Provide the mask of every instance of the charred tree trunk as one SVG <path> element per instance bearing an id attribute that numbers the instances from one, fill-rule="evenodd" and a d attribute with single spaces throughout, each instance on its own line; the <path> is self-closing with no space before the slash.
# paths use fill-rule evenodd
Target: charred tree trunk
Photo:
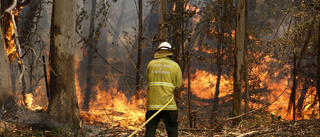
<path id="1" fill-rule="evenodd" d="M 296 78 L 297 74 L 296 70 L 297 72 L 296 61 L 296 54 L 294 54 L 294 58 L 293 62 L 294 61 L 293 76 L 293 82 L 292 91 L 291 93 L 288 108 L 289 106 L 288 111 L 289 114 L 291 112 L 291 108 L 293 105 L 293 120 L 295 120 L 296 107 L 295 106 L 296 102 L 295 104 L 296 89 L 297 85 L 297 80 Z"/>
<path id="2" fill-rule="evenodd" d="M 294 55 L 294 75 L 292 91 L 290 95 L 290 98 L 288 106 L 288 114 L 290 113 L 292 106 L 293 108 L 293 120 L 295 120 L 296 108 L 296 104 L 295 100 L 296 90 L 298 83 L 296 77 L 297 77 L 301 74 L 299 74 L 301 68 L 302 60 L 304 56 L 307 51 L 307 46 L 311 36 L 312 30 L 311 28 L 308 32 L 306 40 L 304 44 L 300 53 L 300 56 L 298 60 L 297 61 L 296 52 Z"/>
<path id="3" fill-rule="evenodd" d="M 246 40 L 244 46 L 244 73 L 245 89 L 245 102 L 244 113 L 250 112 L 249 111 L 249 102 L 250 98 L 249 89 L 249 77 L 248 70 L 249 72 L 248 67 L 248 53 L 247 55 L 248 51 L 247 53 L 248 48 L 247 43 L 248 45 L 248 35 L 246 32 L 246 36 L 245 38 Z M 246 114 L 245 119 L 248 119 L 248 115 L 247 116 Z"/>
<path id="4" fill-rule="evenodd" d="M 138 47 L 138 59 L 137 64 L 136 81 L 136 100 L 139 100 L 140 89 L 141 83 L 141 72 L 142 56 L 142 28 L 143 30 L 142 25 L 142 0 L 139 0 L 139 30 Z"/>
<path id="5" fill-rule="evenodd" d="M 192 95 L 191 88 L 191 84 L 190 77 L 191 79 L 190 75 L 191 77 L 190 66 L 190 57 L 188 57 L 187 60 L 187 69 L 188 85 L 188 110 L 189 124 L 190 128 L 194 127 L 192 125 L 192 119 L 191 104 L 192 104 L 191 101 L 191 93 Z"/>
<path id="6" fill-rule="evenodd" d="M 173 31 L 175 37 L 174 42 L 175 49 L 174 52 L 174 58 L 173 60 L 179 64 L 180 64 L 179 59 L 180 58 L 181 44 L 182 41 L 180 40 L 182 35 L 183 35 L 181 29 L 182 23 L 182 19 L 184 18 L 176 16 L 178 17 L 175 18 L 178 18 L 178 21 L 174 24 Z M 176 4 L 176 11 L 180 13 L 180 15 L 184 13 L 182 13 L 183 11 L 183 5 L 181 1 L 177 1 Z"/>
<path id="7" fill-rule="evenodd" d="M 306 78 L 302 89 L 301 94 L 298 101 L 297 106 L 297 115 L 299 118 L 303 118 L 303 112 L 302 114 L 303 109 L 303 105 L 305 98 L 306 95 L 308 91 L 308 88 L 311 86 L 312 82 L 310 78 Z"/>
<path id="8" fill-rule="evenodd" d="M 222 70 L 222 66 L 221 64 L 217 64 L 217 81 L 215 91 L 213 103 L 213 110 L 211 116 L 212 114 L 212 120 L 216 119 L 215 118 L 216 113 L 218 106 L 219 102 L 220 86 L 221 82 Z"/>
<path id="9" fill-rule="evenodd" d="M 92 0 L 91 7 L 90 23 L 89 34 L 89 43 L 87 47 L 88 47 L 88 56 L 87 73 L 87 79 L 86 81 L 87 85 L 85 93 L 84 104 L 84 108 L 87 112 L 89 108 L 89 105 L 91 94 L 93 82 L 92 83 L 93 69 L 92 67 L 93 63 L 94 54 L 97 49 L 94 42 L 94 38 L 95 32 L 94 34 L 95 28 L 95 22 L 96 4 L 96 0 Z"/>
<path id="10" fill-rule="evenodd" d="M 219 101 L 220 88 L 222 72 L 222 64 L 223 60 L 222 57 L 223 55 L 222 46 L 224 39 L 224 28 L 221 28 L 221 32 L 218 32 L 219 38 L 218 40 L 219 42 L 217 46 L 217 51 L 216 55 L 217 61 L 217 80 L 215 88 L 215 92 L 213 102 L 213 110 L 211 116 L 212 117 L 211 120 L 213 121 L 215 118 L 216 113 Z M 219 28 L 219 25 L 217 25 L 217 28 Z M 222 26 L 221 24 L 220 26 Z"/>
<path id="11" fill-rule="evenodd" d="M 317 89 L 318 103 L 320 104 L 320 25 L 319 23 L 318 30 L 319 28 L 318 32 L 319 36 L 318 34 L 318 51 L 317 66 Z M 320 105 L 319 106 L 319 112 L 320 110 Z"/>
<path id="12" fill-rule="evenodd" d="M 182 74 L 185 68 L 185 65 L 183 65 L 181 65 L 180 60 L 180 56 L 181 52 L 183 56 L 182 59 L 183 61 L 184 59 L 184 64 L 186 59 L 185 59 L 186 54 L 184 54 L 183 45 L 183 14 L 184 10 L 183 5 L 184 2 L 180 1 L 177 1 L 176 4 L 176 9 L 178 17 L 177 16 L 178 20 L 176 24 L 174 24 L 173 31 L 175 37 L 173 47 L 174 45 L 174 53 L 173 60 L 178 63 L 181 66 L 182 70 Z M 175 93 L 175 99 L 177 106 L 179 106 L 180 100 L 180 89 L 177 89 Z M 183 50 L 182 52 L 180 51 Z"/>
<path id="13" fill-rule="evenodd" d="M 74 58 L 74 40 L 75 36 L 76 16 L 76 0 L 54 0 L 53 5 L 52 18 L 53 16 L 51 31 L 53 35 L 51 40 L 52 45 L 50 45 L 50 65 L 53 70 L 50 75 L 50 96 L 48 108 L 48 115 L 50 118 L 66 127 L 78 128 L 80 123 L 79 106 L 78 108 L 77 96 L 75 88 L 75 81 Z"/>
<path id="14" fill-rule="evenodd" d="M 166 41 L 167 33 L 167 28 L 165 27 L 166 25 L 166 20 L 165 16 L 167 11 L 167 0 L 161 0 L 160 3 L 160 11 L 161 9 L 160 22 L 161 26 L 160 27 L 160 40 L 162 41 Z"/>
<path id="15" fill-rule="evenodd" d="M 237 116 L 241 114 L 241 98 L 243 75 L 243 53 L 245 44 L 246 26 L 246 10 L 247 0 L 239 0 L 237 6 L 238 4 L 237 21 L 236 41 L 235 56 L 235 64 L 234 79 L 234 83 L 233 102 L 232 115 L 233 117 Z M 233 120 L 233 124 L 236 125 L 240 122 L 241 118 L 238 118 Z"/>
<path id="16" fill-rule="evenodd" d="M 7 55 L 5 43 L 2 31 L 1 30 L 0 32 L 0 112 L 1 112 L 3 108 L 7 111 L 13 108 L 14 103 L 14 99 L 12 87 L 10 72 L 10 67 L 9 65 L 10 63 Z M 0 25 L 0 31 L 1 29 L 1 27 Z"/>

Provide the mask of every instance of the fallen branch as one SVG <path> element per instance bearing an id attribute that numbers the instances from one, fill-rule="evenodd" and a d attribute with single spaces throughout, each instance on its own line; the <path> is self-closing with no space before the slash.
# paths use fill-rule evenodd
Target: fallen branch
<path id="1" fill-rule="evenodd" d="M 258 131 L 252 131 L 245 133 L 231 132 L 230 131 L 229 135 L 233 135 L 239 137 L 251 136 L 257 134 L 261 133 Z"/>
<path id="2" fill-rule="evenodd" d="M 215 129 L 203 129 L 189 128 L 180 128 L 177 130 L 186 131 L 215 131 Z"/>
<path id="3" fill-rule="evenodd" d="M 244 133 L 234 132 L 229 132 L 228 135 L 231 135 L 239 137 L 253 136 L 257 134 L 264 134 L 268 132 L 271 132 L 267 129 L 259 131 L 252 131 Z"/>

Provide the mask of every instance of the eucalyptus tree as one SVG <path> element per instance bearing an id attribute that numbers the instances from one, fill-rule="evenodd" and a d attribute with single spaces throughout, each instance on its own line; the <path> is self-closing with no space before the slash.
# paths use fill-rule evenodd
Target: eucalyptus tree
<path id="1" fill-rule="evenodd" d="M 241 97 L 242 87 L 243 77 L 244 67 L 243 69 L 244 61 L 244 48 L 245 44 L 246 28 L 246 22 L 247 16 L 246 12 L 247 8 L 247 0 L 239 0 L 237 4 L 238 5 L 237 20 L 236 40 L 235 55 L 235 59 L 234 78 L 234 84 L 233 99 L 233 103 L 232 116 L 236 117 L 237 116 L 241 114 Z M 237 118 L 233 120 L 233 124 L 237 124 L 240 122 L 241 118 Z"/>
<path id="2" fill-rule="evenodd" d="M 50 95 L 48 109 L 48 113 L 49 117 L 59 123 L 62 123 L 65 127 L 70 126 L 74 128 L 78 128 L 80 123 L 80 116 L 78 104 L 77 96 L 75 88 L 75 81 L 74 58 L 75 35 L 76 19 L 76 0 L 54 0 L 53 5 L 51 31 L 50 59 L 50 65 L 53 70 L 50 74 Z"/>

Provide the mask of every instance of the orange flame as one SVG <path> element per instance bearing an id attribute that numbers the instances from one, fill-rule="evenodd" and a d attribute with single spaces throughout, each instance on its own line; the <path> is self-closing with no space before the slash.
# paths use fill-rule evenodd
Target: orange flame
<path id="1" fill-rule="evenodd" d="M 284 75 L 284 73 L 290 73 L 292 68 L 291 66 L 287 64 L 280 66 L 271 66 L 277 64 L 281 64 L 280 61 L 270 56 L 265 56 L 262 63 L 255 67 L 253 67 L 251 73 L 254 74 L 259 74 L 258 76 L 261 81 L 259 84 L 260 88 L 266 90 L 261 92 L 262 96 L 258 100 L 262 102 L 257 102 L 256 105 L 250 105 L 252 109 L 256 109 L 263 106 L 266 103 L 270 103 L 275 100 L 276 100 L 273 104 L 268 107 L 268 111 L 275 115 L 278 115 L 282 117 L 287 119 L 292 120 L 292 115 L 287 115 L 287 109 L 291 91 L 288 85 L 292 85 L 292 82 L 289 82 L 290 76 Z M 213 99 L 216 91 L 215 87 L 217 82 L 217 76 L 210 72 L 202 70 L 197 69 L 194 74 L 191 74 L 192 79 L 191 82 L 191 88 L 192 94 L 196 96 L 201 99 Z M 308 95 L 305 99 L 304 104 L 309 104 L 304 106 L 302 113 L 303 114 L 302 118 L 314 118 L 316 110 L 315 109 L 319 105 L 318 103 L 314 106 L 310 106 L 310 102 L 314 102 L 316 98 L 316 88 L 312 86 L 308 89 Z M 229 96 L 224 102 L 230 101 L 231 100 L 230 96 L 233 91 L 233 78 L 226 75 L 222 75 L 221 78 L 219 90 L 220 89 L 219 98 L 223 98 Z M 202 47 L 202 52 L 212 53 L 212 51 L 205 50 Z M 298 89 L 302 89 L 303 83 L 298 85 Z M 187 85 L 187 80 L 183 80 L 184 85 Z M 284 90 L 284 92 L 277 100 L 277 98 Z M 300 95 L 298 93 L 296 101 Z M 199 50 L 199 48 L 195 48 L 195 50 Z M 187 92 L 183 91 L 182 93 L 184 94 Z M 250 80 L 249 83 L 253 83 Z M 219 103 L 221 105 L 221 99 Z"/>
<path id="2" fill-rule="evenodd" d="M 199 22 L 200 18 L 200 16 L 198 14 L 200 10 L 200 9 L 197 8 L 188 3 L 187 2 L 185 9 L 185 10 L 190 11 L 195 11 L 196 14 L 195 15 L 193 18 L 193 22 L 195 23 Z M 173 10 L 177 9 L 176 8 L 176 4 L 174 4 Z"/>
<path id="3" fill-rule="evenodd" d="M 130 103 L 125 95 L 122 91 L 117 90 L 117 87 L 112 88 L 107 91 L 108 92 L 101 90 L 101 83 L 99 83 L 94 89 L 95 95 L 96 93 L 95 99 L 90 102 L 89 104 L 90 108 L 87 114 L 83 113 L 81 115 L 86 119 L 88 123 L 90 123 L 94 121 L 96 122 L 107 123 L 111 124 L 113 126 L 117 126 L 124 127 L 129 129 L 133 129 L 138 127 L 137 123 L 142 123 L 144 120 L 145 114 L 144 103 L 145 103 L 144 99 L 141 99 L 136 102 L 138 103 Z M 131 98 L 134 100 L 134 97 Z M 143 93 L 143 91 L 140 92 Z"/>
<path id="4" fill-rule="evenodd" d="M 46 97 L 46 92 L 43 91 L 47 90 L 44 88 L 46 87 L 40 86 L 32 93 L 26 93 L 26 100 L 27 108 L 30 110 L 36 111 L 41 110 L 46 110 L 47 108 L 48 103 L 46 98 L 47 96 Z"/>
<path id="5" fill-rule="evenodd" d="M 34 107 L 33 102 L 33 97 L 32 93 L 27 93 L 26 95 L 26 99 L 27 107 L 32 110 L 40 110 L 43 108 L 38 105 L 35 105 Z"/>
<path id="6" fill-rule="evenodd" d="M 194 78 L 191 83 L 191 88 L 192 94 L 196 95 L 199 98 L 208 99 L 212 99 L 214 95 L 215 91 L 215 87 L 217 82 L 217 76 L 211 73 L 207 72 L 203 70 L 199 70 L 197 69 L 195 73 L 190 76 Z M 219 98 L 232 94 L 233 88 L 233 79 L 225 75 L 222 75 L 221 77 L 220 86 L 219 90 L 224 92 L 220 92 L 219 97 Z M 187 80 L 184 80 L 183 82 L 186 86 L 187 84 Z"/>
<path id="7" fill-rule="evenodd" d="M 14 27 L 12 22 L 10 21 L 9 20 L 9 25 L 8 30 L 5 34 L 5 37 L 7 41 L 7 50 L 6 48 L 7 54 L 10 60 L 14 61 L 16 57 L 19 57 L 17 51 L 15 42 L 14 37 Z"/>

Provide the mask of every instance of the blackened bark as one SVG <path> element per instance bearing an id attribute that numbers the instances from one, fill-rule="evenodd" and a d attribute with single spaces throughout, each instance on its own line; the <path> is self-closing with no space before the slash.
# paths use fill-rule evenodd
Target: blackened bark
<path id="1" fill-rule="evenodd" d="M 304 82 L 300 97 L 299 98 L 297 105 L 297 116 L 300 118 L 304 117 L 303 116 L 303 112 L 302 114 L 303 109 L 303 105 L 305 98 L 306 95 L 308 91 L 308 88 L 311 86 L 312 82 L 310 78 L 306 78 Z"/>
<path id="2" fill-rule="evenodd" d="M 95 22 L 96 4 L 96 0 L 92 0 L 91 7 L 90 23 L 89 34 L 89 45 L 87 45 L 88 49 L 88 57 L 87 74 L 87 78 L 86 83 L 87 81 L 87 86 L 85 91 L 84 106 L 84 110 L 88 111 L 89 107 L 89 105 L 91 94 L 93 84 L 92 80 L 93 72 L 92 66 L 93 64 L 93 60 L 96 48 L 96 46 L 94 42 L 94 38 L 95 32 L 94 34 L 95 28 Z"/>
<path id="3" fill-rule="evenodd" d="M 192 95 L 191 88 L 191 83 L 190 78 L 191 74 L 190 69 L 190 59 L 188 56 L 187 63 L 187 69 L 188 85 L 188 109 L 189 125 L 191 129 L 193 127 L 192 124 L 191 104 L 192 104 L 191 99 L 191 93 Z"/>
<path id="4" fill-rule="evenodd" d="M 320 104 L 320 35 L 318 35 L 318 51 L 317 66 L 317 88 L 318 102 Z M 318 30 L 319 28 L 318 33 L 320 33 L 320 25 L 319 23 Z M 320 109 L 320 105 L 319 106 L 319 111 Z"/>
<path id="5" fill-rule="evenodd" d="M 138 59 L 137 64 L 136 81 L 136 91 L 135 89 L 136 93 L 135 94 L 136 100 L 139 100 L 140 91 L 141 87 L 141 72 L 142 56 L 142 28 L 143 30 L 142 23 L 142 0 L 139 0 L 139 30 L 138 47 Z"/>
<path id="6" fill-rule="evenodd" d="M 287 113 L 289 114 L 293 106 L 293 120 L 295 120 L 296 108 L 295 95 L 296 97 L 296 90 L 298 83 L 296 79 L 300 74 L 299 73 L 301 68 L 302 60 L 304 56 L 307 51 L 307 47 L 310 40 L 311 35 L 312 31 L 312 29 L 311 28 L 308 32 L 308 34 L 305 42 L 300 53 L 300 56 L 298 60 L 297 61 L 296 52 L 294 55 L 294 75 L 292 91 L 290 95 L 290 101 L 289 99 L 288 109 Z"/>

